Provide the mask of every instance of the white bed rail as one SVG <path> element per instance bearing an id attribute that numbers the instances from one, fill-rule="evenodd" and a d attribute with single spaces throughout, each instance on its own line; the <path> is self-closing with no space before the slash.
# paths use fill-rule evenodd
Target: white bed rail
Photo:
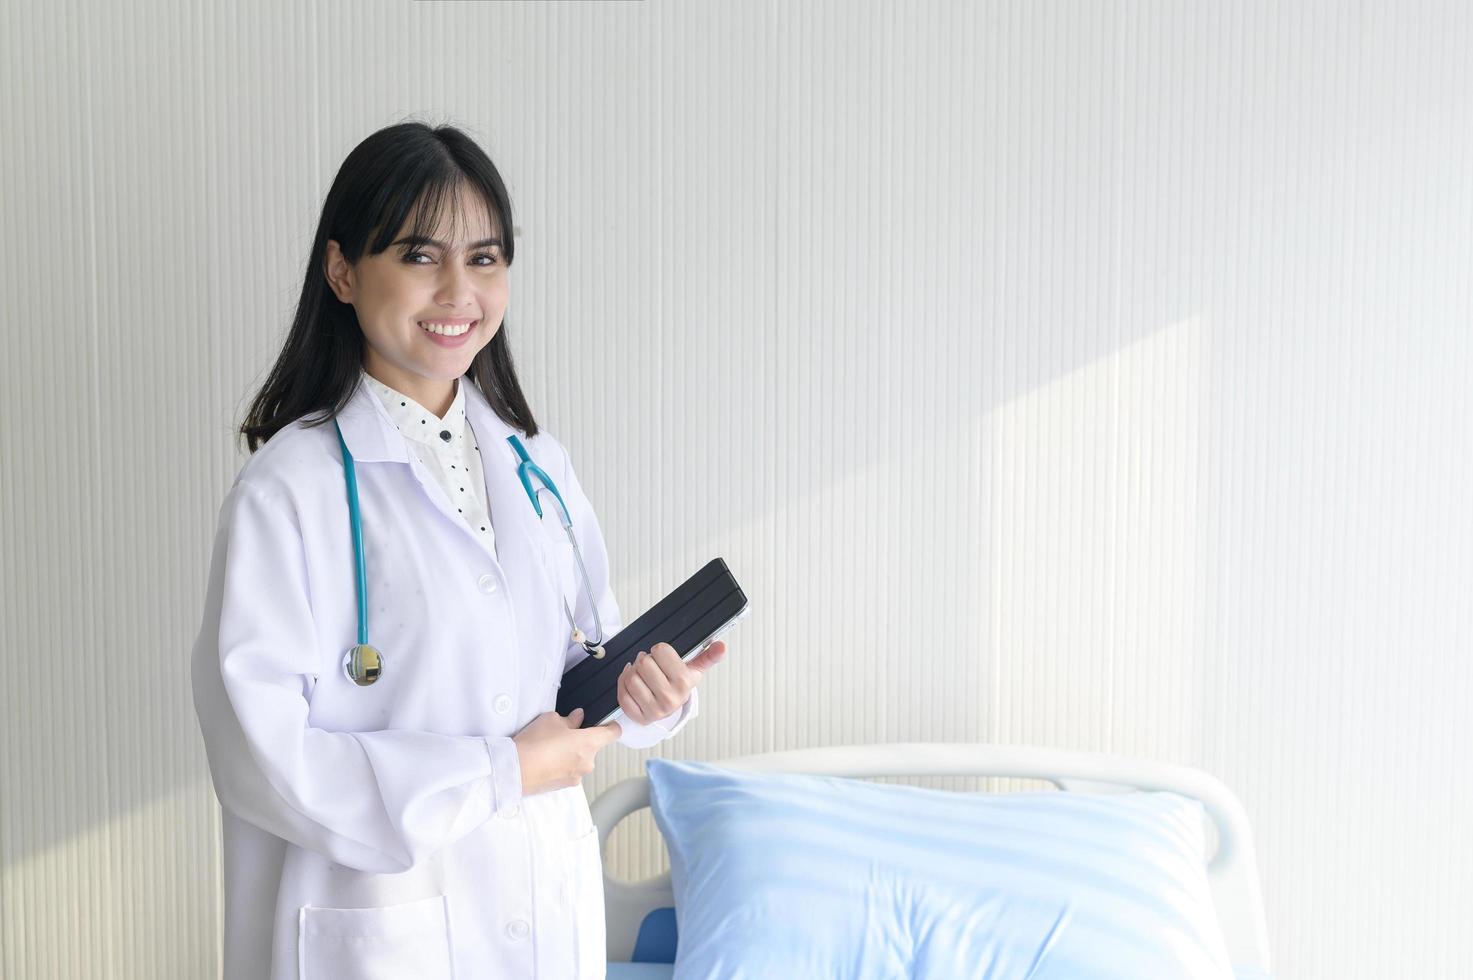
<path id="1" fill-rule="evenodd" d="M 862 778 L 933 776 L 1006 777 L 1046 780 L 1065 792 L 1163 790 L 1200 801 L 1216 829 L 1217 847 L 1206 863 L 1214 900 L 1234 966 L 1270 971 L 1268 939 L 1251 826 L 1238 798 L 1214 776 L 1195 768 L 1106 754 L 974 743 L 884 743 L 782 751 L 711 761 L 711 765 L 744 770 Z M 609 960 L 628 961 L 640 924 L 651 910 L 674 905 L 669 871 L 634 883 L 613 878 L 604 870 Z M 618 821 L 650 804 L 648 777 L 634 777 L 611 786 L 590 804 L 593 819 L 598 828 L 601 848 Z"/>

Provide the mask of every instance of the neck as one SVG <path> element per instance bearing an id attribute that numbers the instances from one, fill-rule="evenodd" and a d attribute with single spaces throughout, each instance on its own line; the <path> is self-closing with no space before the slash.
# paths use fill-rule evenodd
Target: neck
<path id="1" fill-rule="evenodd" d="M 444 418 L 454 400 L 458 379 L 442 380 L 430 379 L 413 373 L 400 370 L 373 357 L 365 358 L 364 371 L 385 385 L 408 396 L 439 418 Z"/>

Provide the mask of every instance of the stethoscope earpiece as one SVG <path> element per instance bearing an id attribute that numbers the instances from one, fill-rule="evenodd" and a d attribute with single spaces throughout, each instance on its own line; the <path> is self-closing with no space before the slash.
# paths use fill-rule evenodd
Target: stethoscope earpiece
<path id="1" fill-rule="evenodd" d="M 603 659 L 606 652 L 602 644 L 595 644 L 589 641 L 580 628 L 574 625 L 571 636 L 572 642 L 583 646 L 594 659 Z M 565 610 L 568 608 L 564 602 Z M 570 620 L 572 614 L 569 612 Z"/>

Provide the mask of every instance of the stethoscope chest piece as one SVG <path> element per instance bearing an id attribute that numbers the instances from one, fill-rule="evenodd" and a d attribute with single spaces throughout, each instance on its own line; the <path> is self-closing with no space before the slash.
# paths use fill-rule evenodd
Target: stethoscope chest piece
<path id="1" fill-rule="evenodd" d="M 383 670 L 383 656 L 377 649 L 368 644 L 357 644 L 349 649 L 344 655 L 342 663 L 344 672 L 348 679 L 359 686 L 367 686 L 377 682 Z"/>

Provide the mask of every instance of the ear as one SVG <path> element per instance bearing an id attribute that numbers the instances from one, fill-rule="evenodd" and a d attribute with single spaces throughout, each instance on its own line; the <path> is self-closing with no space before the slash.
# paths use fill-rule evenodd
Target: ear
<path id="1" fill-rule="evenodd" d="M 354 268 L 344 257 L 338 242 L 328 239 L 323 271 L 331 289 L 340 301 L 346 304 L 351 304 L 354 290 Z"/>

